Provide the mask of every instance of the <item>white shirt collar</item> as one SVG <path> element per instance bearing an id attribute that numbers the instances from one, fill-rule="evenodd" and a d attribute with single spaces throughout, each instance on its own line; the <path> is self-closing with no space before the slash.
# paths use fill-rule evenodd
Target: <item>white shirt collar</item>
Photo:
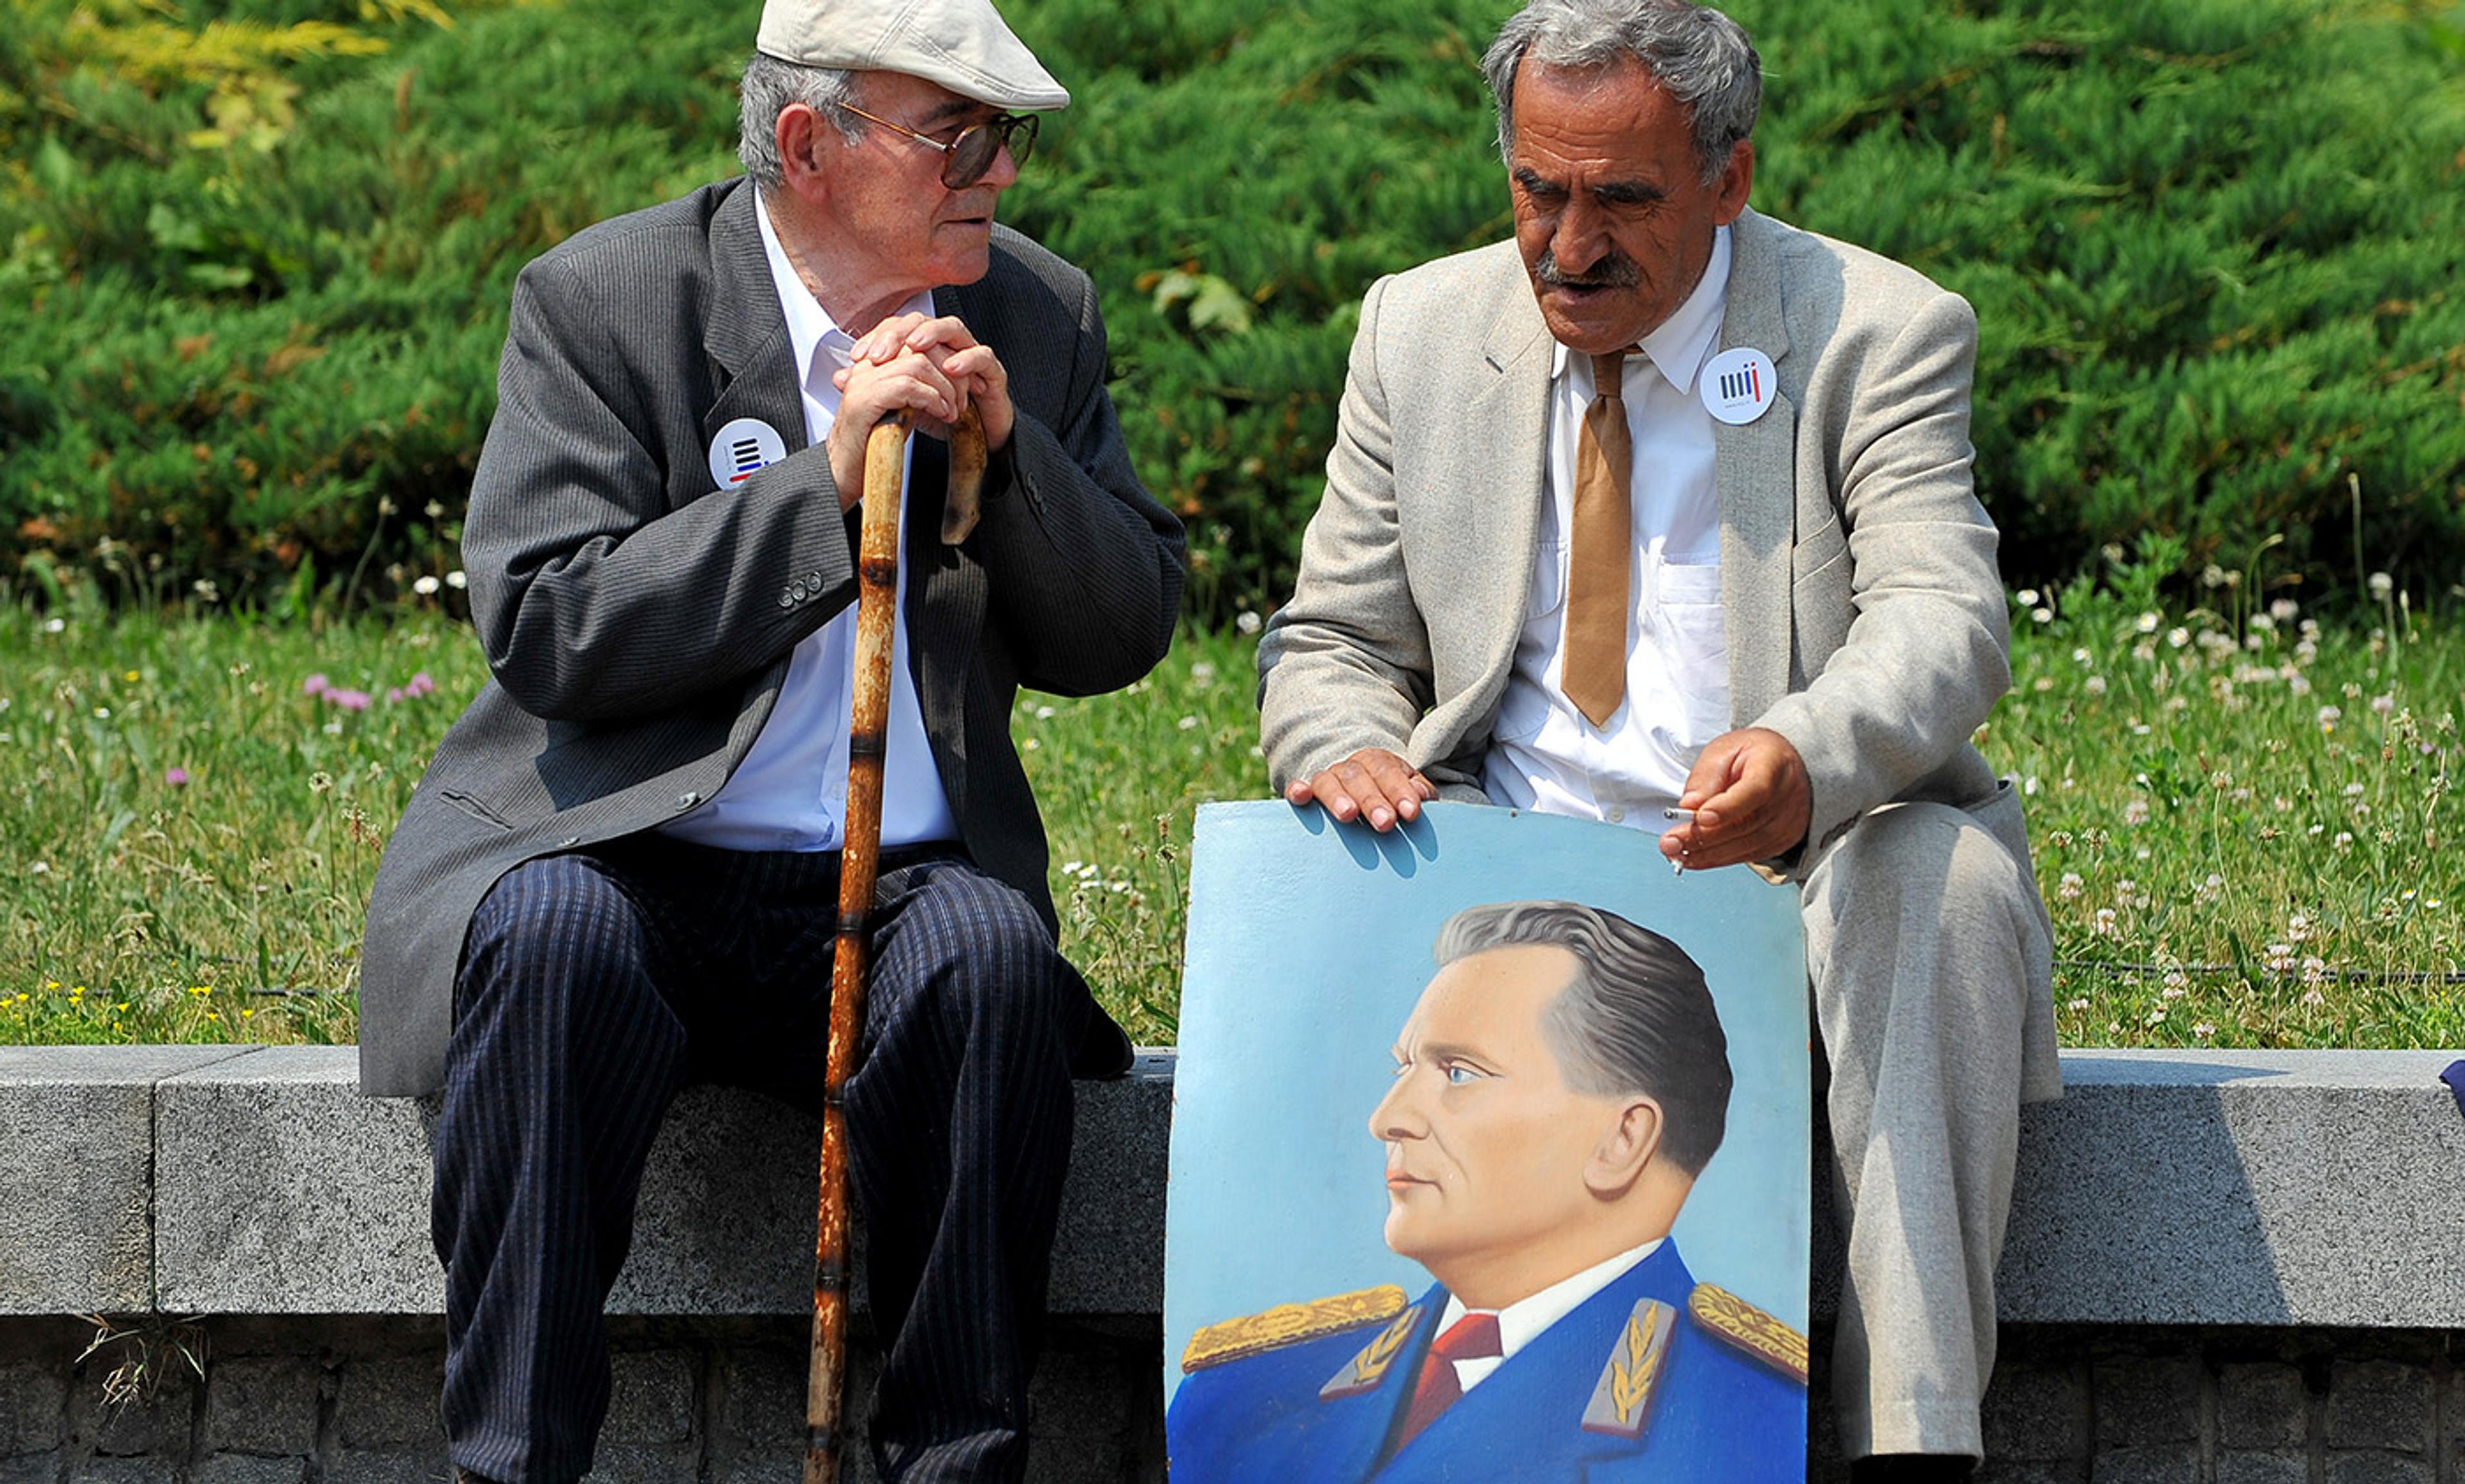
<path id="1" fill-rule="evenodd" d="M 1499 1363 L 1511 1357 L 1553 1324 L 1654 1252 L 1666 1238 L 1656 1238 L 1579 1272 L 1497 1312 L 1501 1346 Z M 1442 1334 L 1470 1310 L 1451 1293 L 1435 1333 Z"/>
<path id="2" fill-rule="evenodd" d="M 1697 374 L 1709 356 L 1718 329 L 1725 315 L 1726 292 L 1732 260 L 1731 228 L 1717 227 L 1714 245 L 1699 283 L 1676 312 L 1642 339 L 1640 348 L 1680 396 L 1692 395 Z M 1566 376 L 1571 356 L 1567 346 L 1554 343 L 1552 380 Z M 1584 375 L 1590 376 L 1588 359 Z"/>
<path id="3" fill-rule="evenodd" d="M 790 337 L 791 352 L 806 391 L 834 410 L 839 397 L 831 383 L 831 372 L 851 364 L 855 339 L 838 326 L 798 275 L 777 233 L 762 189 L 754 186 L 759 232 Z M 920 313 L 929 317 L 935 314 L 933 292 L 926 288 L 900 306 L 899 313 Z M 823 351 L 830 355 L 827 367 L 816 357 Z"/>

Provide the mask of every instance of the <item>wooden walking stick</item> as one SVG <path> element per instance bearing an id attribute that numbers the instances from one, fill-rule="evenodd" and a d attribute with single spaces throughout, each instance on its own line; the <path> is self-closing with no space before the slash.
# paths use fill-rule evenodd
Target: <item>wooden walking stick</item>
<path id="1" fill-rule="evenodd" d="M 910 415 L 903 410 L 888 416 L 870 432 L 866 444 L 857 570 L 858 599 L 850 726 L 850 759 L 826 1069 L 804 1484 L 834 1484 L 838 1476 L 847 1353 L 850 1201 L 844 1092 L 858 1056 L 868 979 L 870 918 L 878 868 L 882 773 L 892 677 L 902 476 Z M 941 535 L 954 544 L 975 524 L 987 454 L 980 418 L 971 406 L 952 431 L 949 487 Z"/>

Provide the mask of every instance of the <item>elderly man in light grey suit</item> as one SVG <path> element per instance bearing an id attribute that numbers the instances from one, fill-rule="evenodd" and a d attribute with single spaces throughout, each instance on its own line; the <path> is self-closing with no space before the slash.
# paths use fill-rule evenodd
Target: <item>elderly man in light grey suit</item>
<path id="1" fill-rule="evenodd" d="M 522 271 L 464 538 L 474 614 L 495 677 L 446 739 L 388 849 L 371 899 L 362 982 L 364 1090 L 442 1096 L 433 1228 L 447 1273 L 446 1439 L 463 1479 L 566 1484 L 588 1472 L 611 1381 L 600 1308 L 624 1258 L 644 1160 L 669 1100 L 688 1079 L 736 1081 L 819 1105 L 848 760 L 855 566 L 850 538 L 867 432 L 898 409 L 936 435 L 972 407 L 990 448 L 979 524 L 955 542 L 941 536 L 946 456 L 937 436 L 916 439 L 910 456 L 863 1065 L 846 1089 L 854 1188 L 871 1235 L 867 1289 L 884 1357 L 869 1428 L 877 1472 L 888 1481 L 1017 1480 L 1025 1473 L 1029 1388 L 1071 1128 L 1071 1073 L 1120 1073 L 1130 1048 L 1056 949 L 1043 831 L 1007 725 L 1018 685 L 1084 695 L 1136 679 L 1168 644 L 1182 584 L 1180 527 L 1139 487 L 1105 390 L 1106 344 L 1087 277 L 992 220 L 1036 133 L 1033 114 L 1069 99 L 985 0 L 769 0 L 743 86 L 743 178 L 587 230 Z"/>
<path id="2" fill-rule="evenodd" d="M 1297 589 L 1261 642 L 1262 730 L 1272 772 L 1291 799 L 1388 830 L 1433 797 L 1483 800 L 1662 831 L 1662 852 L 1686 870 L 1752 864 L 1800 887 L 1849 1261 L 1831 1384 L 1859 1480 L 1965 1478 L 1981 1450 L 1978 1404 L 1995 1354 L 1993 1274 L 2008 1211 L 2020 1101 L 2057 1095 L 2045 919 L 2017 802 L 1968 742 L 2010 678 L 1995 533 L 1973 495 L 1967 430 L 1976 327 L 1968 305 L 1908 269 L 1747 210 L 1760 63 L 1734 21 L 1680 0 L 1537 0 L 1506 25 L 1484 62 L 1497 101 L 1517 237 L 1380 281 L 1364 302 L 1322 504 L 1308 528 Z"/>

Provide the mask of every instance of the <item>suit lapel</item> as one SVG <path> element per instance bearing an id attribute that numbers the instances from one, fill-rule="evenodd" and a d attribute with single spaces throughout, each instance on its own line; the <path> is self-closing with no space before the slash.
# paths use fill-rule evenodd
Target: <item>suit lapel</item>
<path id="1" fill-rule="evenodd" d="M 745 180 L 723 198 L 710 219 L 709 239 L 714 299 L 704 331 L 704 347 L 712 363 L 719 394 L 701 421 L 703 448 L 708 449 L 723 427 L 741 417 L 756 418 L 773 428 L 789 450 L 803 449 L 807 442 L 800 376 L 755 212 L 756 187 Z M 730 737 L 730 767 L 743 759 L 763 728 L 788 671 L 790 654 L 783 653 L 747 690 Z"/>
<path id="2" fill-rule="evenodd" d="M 807 446 L 799 369 L 793 363 L 792 347 L 755 213 L 756 188 L 747 181 L 726 195 L 712 217 L 709 237 L 714 279 L 713 303 L 704 333 L 704 346 L 718 371 L 720 394 L 702 419 L 705 449 L 722 427 L 740 417 L 755 417 L 775 429 L 791 451 Z"/>
<path id="3" fill-rule="evenodd" d="M 1484 341 L 1479 380 L 1460 409 L 1465 426 L 1493 431 L 1489 436 L 1465 441 L 1468 460 L 1454 488 L 1471 495 L 1458 506 L 1464 529 L 1461 594 L 1469 609 L 1462 631 L 1482 635 L 1489 648 L 1478 658 L 1467 720 L 1486 725 L 1507 678 L 1528 605 L 1545 487 L 1553 343 L 1517 259 L 1500 309 Z"/>
<path id="4" fill-rule="evenodd" d="M 1737 428 L 1715 420 L 1716 479 L 1721 522 L 1722 584 L 1734 723 L 1747 725 L 1788 693 L 1791 644 L 1789 561 L 1794 536 L 1794 469 L 1797 408 L 1785 388 L 1761 418 Z M 1771 358 L 1782 388 L 1804 383 L 1787 361 L 1790 348 L 1777 237 L 1769 222 L 1748 210 L 1733 225 L 1731 280 L 1718 348 L 1759 348 Z"/>

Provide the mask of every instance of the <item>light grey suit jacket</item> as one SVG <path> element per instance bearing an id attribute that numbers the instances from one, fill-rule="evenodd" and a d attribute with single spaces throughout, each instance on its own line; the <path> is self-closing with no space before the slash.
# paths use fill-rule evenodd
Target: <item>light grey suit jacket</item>
<path id="1" fill-rule="evenodd" d="M 497 877 L 525 859 L 653 829 L 717 792 L 768 719 L 793 647 L 854 600 L 853 519 L 841 516 L 824 448 L 806 448 L 799 380 L 747 186 L 739 179 L 588 229 L 528 265 L 517 282 L 499 400 L 476 477 L 463 543 L 475 620 L 495 677 L 445 739 L 387 849 L 370 901 L 362 972 L 362 1091 L 416 1096 L 440 1086 L 455 973 L 470 916 Z M 1136 480 L 1104 386 L 1107 347 L 1087 277 L 1018 234 L 998 230 L 987 277 L 936 298 L 1002 357 L 1017 414 L 1014 437 L 988 473 L 981 524 L 955 548 L 937 540 L 946 456 L 938 441 L 917 440 L 906 548 L 908 649 L 934 762 L 969 854 L 1053 919 L 1043 830 L 1007 727 L 1017 686 L 1081 695 L 1126 685 L 1167 648 L 1182 590 L 1182 530 Z M 764 419 L 798 452 L 725 490 L 716 488 L 706 452 L 717 430 L 742 415 Z"/>
<path id="2" fill-rule="evenodd" d="M 1976 334 L 1969 305 L 1908 268 L 1747 210 L 1735 223 L 1727 306 L 1716 348 L 1753 347 L 1770 355 L 1781 386 L 1773 406 L 1753 424 L 1715 427 L 1723 596 L 1734 725 L 1770 727 L 1798 748 L 1813 786 L 1810 844 L 1776 864 L 1800 875 L 1821 848 L 1879 804 L 1926 799 L 1971 810 L 2027 864 L 2020 812 L 1968 740 L 2009 684 L 2007 608 L 1995 558 L 1997 536 L 1973 493 L 1968 425 Z M 1296 595 L 1273 619 L 1260 648 L 1262 735 L 1277 787 L 1370 745 L 1397 751 L 1454 798 L 1481 802 L 1480 774 L 1526 609 L 1542 510 L 1552 344 L 1514 244 L 1505 241 L 1378 282 L 1365 299 L 1323 500 L 1307 532 Z M 2051 1002 L 2030 1008 L 2030 1081 L 2042 1089 L 2055 1074 Z"/>

